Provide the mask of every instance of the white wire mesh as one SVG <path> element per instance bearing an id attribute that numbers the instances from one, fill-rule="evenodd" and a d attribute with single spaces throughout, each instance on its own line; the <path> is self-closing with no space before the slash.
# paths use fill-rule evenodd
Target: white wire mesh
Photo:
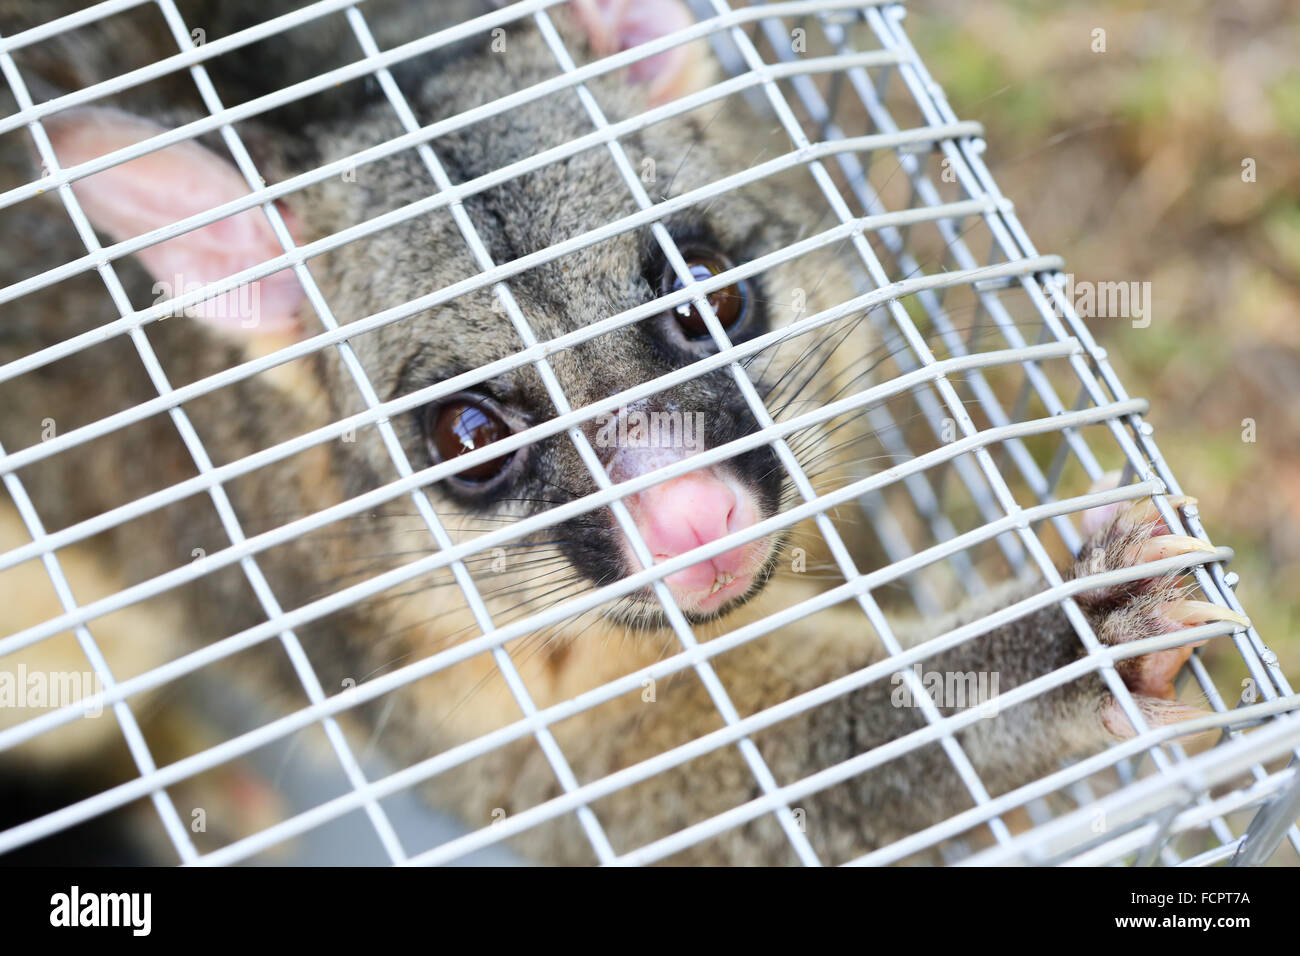
<path id="1" fill-rule="evenodd" d="M 100 681 L 93 696 L 0 729 L 0 750 L 19 749 L 78 721 L 88 703 L 111 708 L 135 766 L 129 778 L 0 832 L 3 853 L 148 798 L 180 862 L 221 865 L 253 859 L 361 810 L 390 863 L 450 863 L 572 813 L 598 863 L 652 864 L 771 815 L 803 865 L 823 863 L 800 824 L 799 801 L 915 749 L 938 743 L 969 794 L 972 808 L 849 862 L 892 863 L 934 850 L 973 862 L 1212 862 L 1286 838 L 1300 852 L 1300 831 L 1286 819 L 1243 833 L 1241 811 L 1292 807 L 1295 767 L 1278 768 L 1300 741 L 1300 703 L 1259 634 L 1216 622 L 1120 649 L 1101 644 L 1071 598 L 1086 588 L 1186 568 L 1209 600 L 1238 611 L 1223 549 L 1069 582 L 1052 557 L 1083 542 L 1072 517 L 1087 508 L 1154 495 L 1167 524 L 1205 539 L 1193 507 L 1177 513 L 1164 497 L 1181 492 L 1141 416 L 1146 403 L 1129 398 L 1064 291 L 1061 260 L 1037 252 L 983 163 L 979 125 L 957 119 L 902 30 L 899 5 L 828 0 L 731 7 L 722 0 L 694 4 L 697 24 L 613 55 L 580 63 L 551 16 L 559 0 L 525 0 L 381 51 L 363 4 L 326 0 L 201 44 L 174 0 L 154 2 L 179 51 L 152 64 L 37 103 L 14 57 L 22 50 L 146 4 L 116 0 L 0 38 L 0 65 L 17 109 L 0 120 L 0 136 L 31 134 L 44 174 L 0 194 L 0 213 L 54 193 L 86 251 L 0 289 L 5 309 L 92 270 L 102 278 L 118 317 L 0 365 L 0 382 L 29 383 L 44 370 L 116 338 L 128 339 L 158 394 L 26 447 L 0 447 L 0 475 L 30 540 L 0 554 L 0 574 L 39 561 L 57 592 L 59 612 L 0 636 L 0 660 L 72 631 Z M 1006 708 L 1095 671 L 1143 734 L 1006 793 L 992 796 L 957 737 L 980 713 L 942 714 L 911 667 L 1039 607 L 1062 606 L 1088 653 L 1077 662 L 1003 693 Z M 787 417 L 773 416 L 745 361 L 788 338 L 781 328 L 733 344 L 707 296 L 802 256 L 830 249 L 852 261 L 859 274 L 855 294 L 799 321 L 803 335 L 865 313 L 889 345 L 892 374 Z M 473 620 L 476 634 L 330 694 L 297 632 L 436 571 L 450 571 Z M 493 729 L 374 779 L 336 718 L 478 657 L 490 657 L 519 714 Z M 663 580 L 674 571 L 809 520 L 827 546 L 839 585 L 703 640 Z M 159 767 L 130 704 L 276 639 L 283 647 L 306 703 Z M 792 505 L 743 530 L 656 565 L 624 501 L 650 485 L 759 448 L 771 448 L 797 494 Z M 194 840 L 170 789 L 319 725 L 344 778 L 338 793 L 214 847 Z M 220 136 L 250 194 L 137 236 L 102 246 L 71 185 L 133 159 L 209 133 Z M 293 270 L 317 324 L 303 339 L 189 382 L 173 384 L 147 329 L 186 308 L 285 269 Z M 740 438 L 615 486 L 582 425 L 714 371 L 730 376 L 759 427 Z M 210 453 L 185 406 L 324 350 L 336 350 L 364 409 L 232 460 Z M 608 155 L 633 211 L 534 251 L 499 262 L 464 207 L 464 200 L 592 150 Z M 660 659 L 566 699 L 540 704 L 513 652 L 526 639 L 648 586 L 662 607 L 675 642 Z M 570 518 L 610 509 L 644 569 L 505 620 L 491 610 L 474 561 Z M 308 267 L 312 260 L 426 216 L 449 215 L 479 271 L 415 298 L 340 322 Z M 843 602 L 856 602 L 886 651 L 885 659 L 752 713 L 739 706 L 713 666 L 726 653 Z M 104 440 L 166 413 L 194 464 L 193 475 L 48 531 L 23 482 L 23 470 L 45 462 L 76 462 Z M 362 337 L 471 295 L 489 293 L 523 345 L 507 357 L 394 397 L 381 397 L 353 346 Z M 554 337 L 540 337 L 511 283 L 636 229 L 647 233 L 682 287 Z M 695 276 L 664 220 L 783 174 L 805 172 L 832 225 L 705 279 Z M 699 679 L 719 719 L 716 729 L 595 779 L 581 779 L 552 729 L 567 719 L 687 671 Z M 406 840 L 385 809 L 394 795 L 531 738 L 559 785 L 555 796 L 432 846 Z M 597 489 L 592 493 L 458 540 L 424 489 L 486 461 L 559 435 L 572 442 Z M 349 155 L 267 184 L 242 140 L 238 124 L 371 76 L 403 132 Z M 754 739 L 761 730 L 895 674 L 917 697 L 925 727 L 798 780 L 780 781 Z M 263 620 L 128 677 L 116 677 L 94 635 L 110 617 L 227 570 L 242 575 Z M 294 607 L 283 606 L 260 564 L 274 549 L 406 498 L 435 548 Z M 693 189 L 653 198 L 624 147 L 628 138 L 671 118 L 744 100 L 757 121 L 779 127 L 789 150 Z M 538 34 L 555 59 L 554 77 L 424 125 L 389 68 L 505 26 Z M 211 500 L 229 544 L 145 580 L 77 600 L 59 553 L 202 494 Z M 1231 634 L 1255 696 L 1226 700 L 1196 656 L 1186 669 L 1214 711 L 1199 724 L 1222 732 L 1216 747 L 1190 758 L 1171 728 L 1149 728 L 1114 665 L 1133 653 Z M 367 428 L 375 431 L 396 477 L 318 510 L 249 534 L 226 486 Z M 556 355 L 688 303 L 699 311 L 718 350 L 707 357 L 574 408 L 553 366 Z M 485 449 L 427 467 L 409 460 L 394 420 L 520 368 L 535 372 L 556 412 Z M 734 744 L 753 783 L 753 798 L 637 846 L 616 846 L 601 822 L 600 799 Z M 217 281 L 136 307 L 117 275 L 118 264 L 144 249 L 252 208 L 266 215 L 283 253 Z M 42 121 L 188 70 L 207 115 L 95 159 L 61 169 Z M 428 175 L 428 196 L 299 245 L 276 202 L 367 164 L 414 149 Z M 362 54 L 354 61 L 237 105 L 223 104 L 204 64 L 331 16 L 345 23 Z M 592 130 L 468 180 L 454 181 L 439 159 L 439 139 L 559 95 L 573 96 Z M 727 78 L 627 118 L 609 118 L 590 85 L 605 75 L 699 38 L 709 42 Z M 791 437 L 850 413 L 865 414 L 893 465 L 860 473 L 831 491 L 816 489 Z M 883 587 L 899 586 L 914 611 L 937 617 L 953 592 L 978 598 L 1000 579 L 1038 575 L 1047 589 L 910 648 L 896 633 L 895 609 L 877 601 Z M 836 508 L 859 508 L 890 563 L 864 572 L 831 516 Z M 1120 488 L 1079 493 L 1106 471 L 1102 460 L 1125 468 Z M 805 31 L 816 55 L 791 47 L 791 29 Z M 938 255 L 917 251 L 921 229 L 938 241 Z M 961 326 L 952 299 L 968 302 Z M 918 435 L 939 443 L 913 452 Z"/>

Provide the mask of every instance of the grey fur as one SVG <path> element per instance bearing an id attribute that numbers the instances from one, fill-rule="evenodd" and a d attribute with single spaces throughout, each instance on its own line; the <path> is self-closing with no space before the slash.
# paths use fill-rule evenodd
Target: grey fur
<path id="1" fill-rule="evenodd" d="M 825 862 L 839 862 L 962 810 L 970 800 L 943 752 L 933 744 L 806 801 L 807 835 Z M 468 200 L 464 205 L 497 262 L 513 259 L 631 211 L 631 201 L 606 152 L 598 148 Z M 49 528 L 63 527 L 194 474 L 194 466 L 165 414 L 91 446 L 23 470 L 22 476 Z M 450 217 L 440 211 L 309 264 L 337 318 L 345 323 L 432 291 L 479 271 Z M 475 633 L 457 592 L 442 578 L 402 598 L 366 602 L 302 631 L 327 689 L 421 658 Z M 215 460 L 230 461 L 362 408 L 361 400 L 333 348 L 299 364 L 316 393 L 265 375 L 224 389 L 185 407 Z M 520 342 L 488 294 L 477 294 L 350 341 L 382 400 L 517 352 Z M 1002 792 L 1051 770 L 1065 757 L 1101 747 L 1107 739 L 1098 716 L 1107 698 L 1099 680 L 1089 677 L 978 724 L 958 736 L 991 792 Z M 61 432 L 155 396 L 128 341 L 117 339 L 0 386 L 0 440 L 11 450 L 39 442 L 42 420 L 53 417 Z M 871 663 L 882 653 L 859 609 L 844 606 L 792 626 L 772 640 L 720 656 L 716 672 L 744 715 Z M 689 674 L 660 687 L 654 704 L 632 694 L 554 728 L 580 782 L 592 780 L 716 728 L 720 719 L 699 681 Z M 277 596 L 289 608 L 434 547 L 404 498 L 381 510 L 259 557 Z M 510 280 L 510 288 L 540 339 L 554 337 L 656 295 L 641 272 L 653 246 L 645 233 L 633 233 Z M 516 718 L 515 707 L 485 664 L 453 670 L 403 694 L 380 724 L 380 707 L 362 710 L 363 728 L 402 766 Z M 352 442 L 337 442 L 235 482 L 228 489 L 250 535 L 391 480 L 394 468 L 372 428 Z M 620 852 L 751 799 L 759 790 L 734 748 L 727 748 L 599 801 L 593 808 Z M 794 781 L 921 726 L 920 711 L 892 704 L 893 685 L 883 680 L 760 733 L 755 741 L 781 784 Z M 542 706 L 657 658 L 672 641 L 666 631 L 586 617 L 549 636 L 528 676 Z M 460 50 L 440 70 L 402 77 L 423 122 L 457 113 L 555 73 L 553 57 L 535 36 L 512 32 L 508 55 Z M 437 140 L 432 147 L 458 183 L 590 130 L 575 98 L 566 94 Z M 478 826 L 562 793 L 535 743 L 528 740 L 497 751 L 430 784 L 431 798 Z M 245 134 L 268 181 L 349 153 L 401 132 L 387 107 L 362 93 L 332 117 L 314 118 L 301 127 L 248 124 Z M 227 543 L 204 495 L 97 539 L 98 557 L 126 586 L 188 561 L 193 547 L 215 552 Z M 928 670 L 997 673 L 1002 691 L 1078 658 L 1082 646 L 1058 608 L 1021 619 L 927 663 Z M 432 181 L 417 155 L 406 153 L 358 170 L 356 182 L 330 180 L 288 201 L 311 240 L 432 193 Z M 708 124 L 695 117 L 660 125 L 624 141 L 633 164 L 654 157 L 678 194 L 747 164 L 755 153 L 751 129 L 725 114 Z M 791 190 L 765 187 L 726 197 L 669 225 L 681 233 L 706 225 L 720 246 L 745 259 L 788 244 L 817 227 L 810 202 Z M 0 356 L 5 362 L 117 317 L 93 272 L 5 307 Z M 578 407 L 675 367 L 641 324 L 551 357 L 570 403 Z M 183 591 L 187 633 L 170 635 L 180 649 L 206 644 L 261 620 L 237 568 Z M 576 578 L 554 593 L 570 564 L 530 566 L 523 547 L 508 556 L 522 566 L 490 578 L 483 563 L 471 564 L 500 623 L 592 585 Z M 174 385 L 201 378 L 240 361 L 241 348 L 189 320 L 171 319 L 146 329 Z M 20 228 L 37 240 L 5 262 L 1 285 L 81 253 L 51 196 L 24 205 Z M 769 816 L 674 857 L 674 862 L 781 863 L 793 860 L 788 842 Z M 751 367 L 768 388 L 800 362 L 826 362 L 818 388 L 857 376 L 871 343 L 857 325 L 842 345 L 806 354 L 803 338 Z M 519 489 L 516 499 L 562 500 L 595 487 L 571 445 L 560 437 L 529 450 L 534 471 L 548 478 Z M 656 401 L 711 410 L 709 445 L 753 427 L 725 410 L 741 406 L 723 374 L 682 385 Z M 842 300 L 848 281 L 830 256 L 787 264 L 763 281 L 773 298 L 794 287 L 810 288 L 808 312 Z M 480 516 L 443 488 L 426 492 L 460 538 L 541 509 L 536 500 L 502 501 Z M 517 844 L 540 861 L 576 863 L 595 859 L 571 817 L 527 833 Z M 532 421 L 554 414 L 535 371 L 523 368 L 494 383 L 495 393 Z M 800 600 L 816 586 L 779 577 L 727 623 Z M 612 120 L 643 108 L 639 92 L 617 77 L 593 85 Z M 1108 627 L 1106 614 L 1152 611 L 1150 591 L 1088 607 L 1109 641 L 1133 636 Z M 430 461 L 415 416 L 396 422 L 407 455 L 417 469 Z M 137 306 L 149 302 L 151 279 L 132 261 L 117 266 Z M 608 515 L 594 514 L 565 532 L 576 537 L 611 534 Z M 913 633 L 913 641 L 990 610 L 988 602 Z M 11 146 L 3 189 L 31 174 Z M 775 303 L 768 318 L 775 327 L 791 320 Z M 1126 561 L 1125 549 L 1112 542 L 1106 560 Z M 268 684 L 294 686 L 287 672 Z M 396 37 L 407 31 L 379 20 Z"/>

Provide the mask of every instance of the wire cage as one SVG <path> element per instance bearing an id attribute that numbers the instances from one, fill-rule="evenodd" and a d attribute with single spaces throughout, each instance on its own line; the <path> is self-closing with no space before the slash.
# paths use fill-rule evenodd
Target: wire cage
<path id="1" fill-rule="evenodd" d="M 1078 313 L 1061 259 L 1038 252 L 986 167 L 981 126 L 957 117 L 905 34 L 901 4 L 816 0 L 730 5 L 724 0 L 694 0 L 690 17 L 608 50 L 575 46 L 561 0 L 489 4 L 419 35 L 386 36 L 376 3 L 328 0 L 267 12 L 222 33 L 181 0 L 112 0 L 0 26 L 0 67 L 9 88 L 0 139 L 37 161 L 2 184 L 0 218 L 16 224 L 37 205 L 51 223 L 24 264 L 4 273 L 0 301 L 18 332 L 0 367 L 5 427 L 0 462 L 12 535 L 0 540 L 0 587 L 16 624 L 0 629 L 0 671 L 37 673 L 41 648 L 65 639 L 93 679 L 75 700 L 41 700 L 0 724 L 0 775 L 47 774 L 91 715 L 101 736 L 78 789 L 4 820 L 0 851 L 40 860 L 58 838 L 112 818 L 148 833 L 159 856 L 194 865 L 311 860 L 313 845 L 334 861 L 433 864 L 500 861 L 534 831 L 557 825 L 595 863 L 677 862 L 724 834 L 778 833 L 792 863 L 1257 863 L 1300 849 L 1300 700 L 1257 631 L 1223 617 L 1149 639 L 1151 650 L 1213 639 L 1236 648 L 1242 682 L 1217 684 L 1196 653 L 1179 672 L 1180 695 L 1205 698 L 1206 713 L 1180 725 L 1150 726 L 1118 672 L 1125 653 L 1098 640 L 1076 601 L 1082 590 L 1179 570 L 1208 603 L 1242 614 L 1222 546 L 1071 580 L 1057 568 L 1085 546 L 1084 511 L 1151 498 L 1168 529 L 1209 541 L 1142 417 Z M 922 668 L 937 655 L 1041 609 L 1056 607 L 1078 633 L 1079 660 L 994 695 L 1003 711 L 1095 673 L 1137 731 L 1128 739 L 1003 788 L 984 780 L 962 734 L 987 715 L 978 707 L 946 708 L 927 691 Z M 427 490 L 493 458 L 413 459 L 404 423 L 417 410 L 509 373 L 529 374 L 552 409 L 500 441 L 497 456 L 550 441 L 571 441 L 593 489 L 531 513 L 468 524 Z M 661 563 L 640 537 L 626 501 L 644 488 L 762 447 L 770 452 L 790 490 L 771 517 Z M 913 833 L 832 853 L 819 846 L 806 804 L 817 794 L 929 746 L 962 784 L 964 805 Z M 708 375 L 727 377 L 755 422 L 738 437 L 629 480 L 609 472 L 587 425 Z M 202 137 L 225 147 L 242 194 L 105 242 L 79 183 Z M 772 578 L 760 615 L 702 623 L 683 611 L 664 579 L 693 563 L 800 523 L 828 556 L 797 593 Z M 337 667 L 316 625 L 438 574 L 448 575 L 468 629 L 367 674 Z M 514 546 L 580 515 L 610 513 L 643 567 L 504 610 L 492 593 L 493 562 L 516 560 Z M 607 221 L 507 252 L 473 212 L 476 197 L 597 155 L 620 194 Z M 170 365 L 177 315 L 275 274 L 292 275 L 304 298 L 305 332 L 195 372 Z M 876 681 L 913 692 L 919 721 L 909 733 L 791 778 L 772 757 L 767 732 Z M 878 657 L 821 684 L 752 703 L 729 686 L 722 662 L 746 644 L 799 658 L 782 634 L 845 607 L 880 644 Z M 369 374 L 370 340 L 456 302 L 474 302 L 515 344 L 480 367 L 398 388 Z M 210 427 L 203 403 L 246 382 L 295 373 L 324 352 L 335 357 L 352 391 L 321 423 L 256 434 L 252 451 Z M 568 331 L 540 321 L 533 282 L 583 262 L 633 233 L 679 277 L 646 301 L 604 309 Z M 579 402 L 563 385 L 579 347 L 677 308 L 697 309 L 715 349 L 646 380 L 612 378 L 603 399 Z M 318 256 L 370 257 L 415 241 L 410 223 L 442 216 L 469 271 L 345 314 L 316 280 Z M 748 260 L 698 272 L 671 220 L 736 195 L 766 196 L 788 189 L 816 207 L 804 231 Z M 686 680 L 698 685 L 710 719 L 627 765 L 582 763 L 566 721 Z M 550 75 L 444 115 L 428 114 L 401 69 L 457 47 L 530 42 L 551 56 Z M 585 687 L 547 683 L 550 629 L 589 620 L 636 591 L 651 592 L 666 622 L 652 658 L 606 653 L 607 670 Z M 266 256 L 141 303 L 131 290 L 149 249 L 251 211 L 278 243 Z M 731 340 L 713 292 L 829 251 L 851 280 L 790 324 Z M 515 711 L 422 754 L 385 745 L 392 734 L 420 738 L 422 728 L 389 723 L 389 703 L 456 669 L 503 692 Z M 662 831 L 610 829 L 611 799 L 726 750 L 743 799 Z M 328 109 L 357 109 L 350 91 L 387 110 L 388 133 L 270 175 L 247 130 Z M 371 441 L 388 462 L 380 482 L 348 485 L 303 514 L 250 512 L 257 476 L 299 467 L 321 448 Z M 755 371 L 765 350 L 842 327 L 872 366 L 835 392 L 777 407 Z M 403 508 L 405 551 L 383 564 L 351 566 L 300 601 L 267 565 L 294 541 L 318 541 L 323 564 L 334 541 L 387 520 L 386 506 Z M 149 133 L 90 157 L 61 158 L 51 124 L 91 104 L 150 110 L 132 95 L 184 81 L 196 106 L 185 116 L 157 106 Z M 169 43 L 130 69 L 48 91 L 39 78 L 42 51 L 111 23 Z M 110 577 L 84 553 L 131 524 L 158 540 L 157 519 L 199 501 L 223 537 L 170 544 L 171 564 L 144 576 Z M 147 426 L 168 429 L 192 464 L 187 475 L 151 470 L 148 450 L 118 499 L 49 516 L 42 497 L 103 483 L 106 444 Z M 686 116 L 706 141 L 719 113 L 754 131 L 748 162 L 701 182 L 679 175 L 693 147 L 644 167 L 639 137 Z M 444 142 L 498 121 L 523 126 L 557 100 L 587 132 L 539 131 L 532 154 L 493 158 L 472 175 L 445 165 Z M 415 790 L 459 771 L 504 794 L 524 748 L 549 781 L 533 793 L 430 824 Z M 710 80 L 619 112 L 602 83 L 683 48 L 710 62 Z M 284 205 L 297 194 L 339 182 L 380 195 L 373 215 L 302 242 Z M 205 582 L 222 577 L 256 619 L 185 649 L 145 658 L 130 650 L 209 612 Z M 247 72 L 327 24 L 346 56 L 322 49 L 265 91 L 226 99 L 217 73 L 228 62 Z M 810 428 L 851 420 L 867 427 L 872 445 L 833 486 L 819 481 Z M 93 282 L 100 317 L 81 332 L 22 335 L 42 305 L 76 281 Z M 105 377 L 82 382 L 80 417 L 31 415 L 62 365 L 82 359 Z M 365 171 L 401 154 L 416 156 L 426 178 L 422 198 L 385 197 Z M 191 735 L 156 729 L 158 708 L 201 697 L 225 716 Z M 245 694 L 221 668 L 236 661 L 280 672 L 292 692 L 273 703 Z M 121 402 L 94 396 L 129 363 L 153 392 Z M 318 750 L 315 784 L 298 786 L 282 770 L 296 746 Z M 1011 581 L 1041 585 L 1008 605 L 987 599 Z M 242 766 L 272 766 L 277 778 L 258 790 Z M 345 732 L 350 716 L 367 708 L 370 739 Z M 902 635 L 918 615 L 934 632 L 917 644 Z M 808 290 L 764 287 L 775 300 Z"/>

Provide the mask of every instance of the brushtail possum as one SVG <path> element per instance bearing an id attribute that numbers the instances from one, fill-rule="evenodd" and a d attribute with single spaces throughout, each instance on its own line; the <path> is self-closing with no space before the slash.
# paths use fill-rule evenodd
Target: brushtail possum
<path id="1" fill-rule="evenodd" d="M 241 533 L 252 536 L 383 486 L 405 473 L 454 460 L 556 416 L 556 386 L 575 410 L 713 355 L 719 347 L 706 316 L 690 302 L 484 379 L 472 375 L 528 345 L 499 297 L 487 288 L 464 294 L 193 398 L 182 406 L 209 463 L 165 411 L 17 472 L 47 530 L 56 531 L 387 401 L 462 376 L 464 387 L 374 426 L 312 444 L 223 485 Z M 12 453 L 180 387 L 468 279 L 492 263 L 510 263 L 638 210 L 611 151 L 598 144 L 312 257 L 168 319 L 97 343 L 0 383 L 0 442 Z M 211 281 L 320 240 L 439 193 L 431 160 L 455 187 L 592 132 L 594 123 L 578 95 L 569 89 L 448 130 L 428 143 L 433 157 L 408 149 L 280 197 L 277 223 L 256 207 L 115 261 L 118 290 L 93 268 L 2 305 L 0 366 Z M 374 78 L 236 124 L 249 156 L 235 158 L 218 132 L 173 144 L 73 183 L 72 195 L 103 243 L 115 243 L 249 194 L 249 165 L 269 184 L 354 154 L 406 131 Z M 854 295 L 848 255 L 823 247 L 711 292 L 708 303 L 733 344 L 790 326 L 792 333 L 742 362 L 759 397 L 778 420 L 869 384 L 876 344 L 862 315 L 799 336 L 793 323 Z M 464 595 L 465 576 L 444 567 L 311 621 L 296 631 L 328 694 L 476 638 L 486 622 Z M 492 626 L 505 625 L 643 569 L 635 546 L 611 509 L 598 506 L 463 562 Z M 944 749 L 932 743 L 801 800 L 802 828 L 822 862 L 841 862 L 968 808 L 972 800 Z M 762 445 L 627 494 L 626 513 L 655 563 L 676 558 L 777 515 L 798 493 L 773 448 Z M 683 288 L 683 277 L 647 224 L 509 277 L 508 291 L 538 342 L 561 336 Z M 751 434 L 761 427 L 729 367 L 692 377 L 579 427 L 615 485 Z M 675 653 L 677 639 L 657 595 L 646 587 L 508 644 L 537 708 L 567 699 Z M 1135 731 L 1094 672 L 963 729 L 956 737 L 990 792 L 1002 793 Z M 292 609 L 440 550 L 416 500 L 403 494 L 254 556 L 279 607 Z M 580 500 L 599 488 L 574 441 L 562 431 L 417 488 L 456 543 Z M 349 713 L 400 767 L 518 721 L 521 705 L 490 653 L 479 653 Z M 722 727 L 715 691 L 690 671 L 570 716 L 549 728 L 578 784 L 601 778 Z M 739 715 L 752 714 L 870 664 L 885 653 L 858 604 L 849 601 L 713 658 L 717 679 Z M 88 625 L 123 678 L 265 621 L 268 610 L 237 563 Z M 202 490 L 59 550 L 77 599 L 87 603 L 232 545 L 218 501 Z M 698 639 L 705 641 L 825 590 L 813 576 L 790 573 L 789 552 L 819 539 L 812 527 L 773 532 L 675 571 L 662 580 Z M 661 220 L 697 281 L 791 245 L 823 228 L 815 193 L 767 179 L 675 210 Z M 432 52 L 395 73 L 420 124 L 452 117 L 555 77 L 562 69 L 541 31 L 528 22 Z M 625 852 L 743 803 L 762 791 L 738 746 L 725 746 L 603 797 L 590 806 L 616 852 Z M 752 738 L 778 785 L 801 779 L 925 725 L 919 709 L 898 705 L 893 684 L 882 679 L 780 721 Z M 647 125 L 619 139 L 633 170 L 656 168 L 655 199 L 679 196 L 753 164 L 762 147 L 753 121 L 715 106 Z M 478 828 L 564 793 L 564 785 L 531 734 L 451 769 L 423 785 L 431 800 Z M 59 167 L 75 166 L 199 118 L 184 71 L 113 105 L 78 105 L 41 121 Z M 1061 608 L 1051 606 L 926 660 L 930 671 L 996 674 L 1003 692 L 1083 657 L 1085 648 Z M 1098 638 L 1111 645 L 1235 615 L 1188 597 L 1174 576 L 1085 591 L 1077 600 Z M 279 58 L 242 53 L 207 64 L 227 106 L 310 76 L 357 40 L 341 14 L 277 38 Z M 594 59 L 693 22 L 678 0 L 578 0 L 547 14 L 570 50 Z M 1086 515 L 1089 537 L 1067 578 L 1208 548 L 1170 530 L 1149 500 Z M 611 124 L 707 83 L 708 50 L 689 45 L 589 82 Z M 80 52 L 56 46 L 17 52 L 19 66 L 50 95 L 168 54 L 166 32 L 128 44 L 79 35 Z M 7 251 L 0 286 L 86 255 L 57 197 L 46 194 L 2 212 L 31 241 Z M 791 444 L 817 488 L 842 487 L 872 436 L 861 416 L 806 429 Z M 795 860 L 788 837 L 769 814 L 674 854 L 676 863 L 783 863 Z M 1187 717 L 1171 684 L 1190 646 L 1128 659 L 1119 671 L 1152 725 Z M 383 47 L 495 9 L 491 4 L 374 3 L 364 13 Z M 38 559 L 0 573 L 6 634 L 61 614 Z M 108 719 L 79 722 L 13 749 L 7 764 L 30 768 L 95 752 L 117 725 Z M 584 863 L 598 859 L 574 814 L 519 835 L 518 849 L 544 863 Z M 908 646 L 1027 596 L 1042 585 L 1013 585 L 946 618 L 898 628 Z M 281 11 L 273 2 L 188 9 L 188 22 L 218 36 Z M 256 662 L 230 662 L 247 679 L 302 697 L 298 679 L 270 640 Z M 69 633 L 18 650 L 2 665 L 52 669 L 80 653 Z M 7 136 L 3 189 L 31 181 L 41 156 L 30 140 Z M 678 439 L 653 446 L 627 438 L 632 421 L 673 421 Z M 31 540 L 5 499 L 2 551 Z M 455 213 L 463 212 L 483 246 L 471 249 Z M 18 708 L 0 715 L 5 727 L 32 715 Z M 0 7 L 35 18 L 26 3 Z"/>

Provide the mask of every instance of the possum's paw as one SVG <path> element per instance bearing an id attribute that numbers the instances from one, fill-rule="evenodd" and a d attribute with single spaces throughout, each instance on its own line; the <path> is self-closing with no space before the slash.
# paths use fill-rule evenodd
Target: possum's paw
<path id="1" fill-rule="evenodd" d="M 1189 597 L 1183 571 L 1171 574 L 1093 588 L 1078 595 L 1077 602 L 1088 617 L 1099 640 L 1108 645 L 1118 645 L 1215 621 L 1226 621 L 1249 627 L 1248 619 L 1232 609 Z M 1196 538 L 1172 533 L 1150 499 L 1130 505 L 1108 506 L 1085 514 L 1084 526 L 1091 534 L 1069 574 L 1077 578 L 1195 552 L 1213 552 L 1215 548 Z M 1175 702 L 1174 678 L 1201 641 L 1117 661 L 1116 668 L 1151 726 L 1167 724 L 1200 715 L 1200 710 Z M 1134 728 L 1113 699 L 1104 706 L 1102 717 L 1108 731 L 1117 737 L 1132 737 Z M 1193 502 L 1193 498 L 1171 497 L 1167 501 L 1177 509 Z"/>

